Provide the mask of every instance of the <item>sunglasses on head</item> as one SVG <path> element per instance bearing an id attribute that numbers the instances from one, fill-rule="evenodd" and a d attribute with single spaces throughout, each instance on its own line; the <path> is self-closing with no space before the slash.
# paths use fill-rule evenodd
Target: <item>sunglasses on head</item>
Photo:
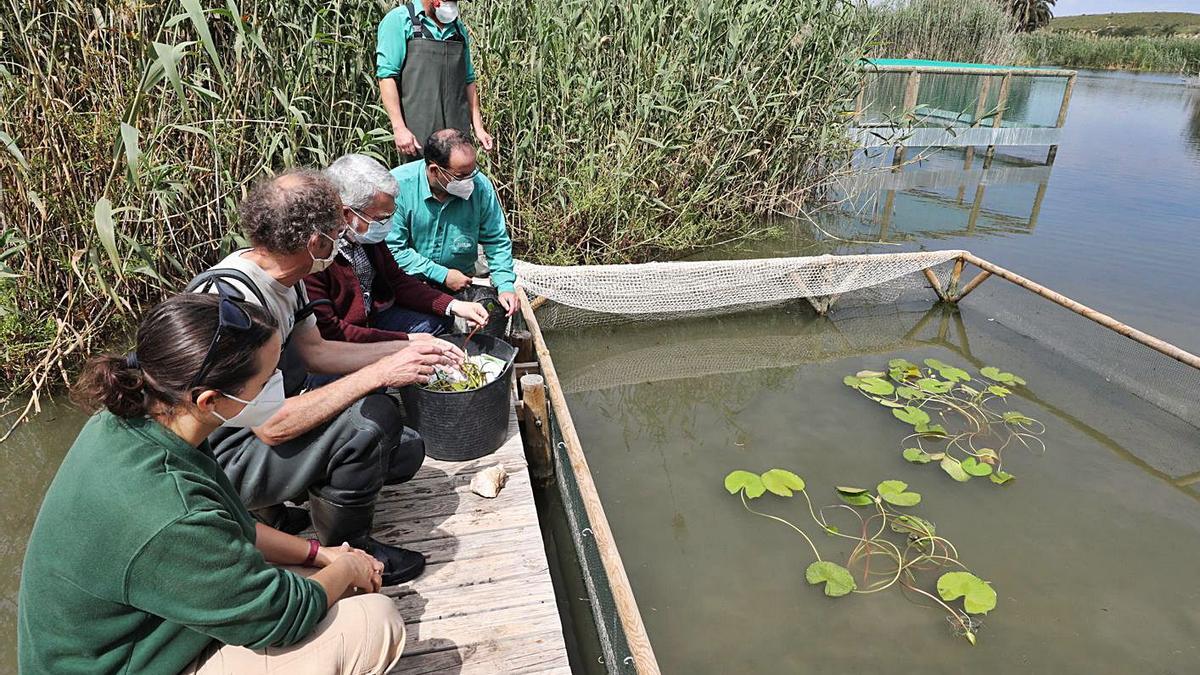
<path id="1" fill-rule="evenodd" d="M 244 331 L 251 327 L 251 319 L 247 311 L 235 297 L 236 290 L 231 287 L 228 283 L 218 279 L 216 283 L 219 299 L 218 325 L 200 368 L 188 387 L 195 387 L 202 383 L 211 370 L 215 362 L 215 349 L 223 333 L 228 329 Z"/>

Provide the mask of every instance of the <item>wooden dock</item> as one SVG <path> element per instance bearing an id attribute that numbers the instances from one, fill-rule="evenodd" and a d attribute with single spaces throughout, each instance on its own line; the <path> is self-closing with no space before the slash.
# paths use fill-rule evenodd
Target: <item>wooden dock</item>
<path id="1" fill-rule="evenodd" d="M 380 540 L 420 551 L 428 557 L 428 565 L 422 576 L 410 583 L 384 589 L 395 601 L 406 620 L 407 640 L 399 671 L 407 674 L 430 673 L 570 673 L 566 646 L 532 493 L 530 477 L 514 411 L 510 414 L 508 439 L 496 453 L 470 462 L 445 462 L 427 458 L 420 472 L 408 483 L 383 490 L 376 517 L 375 534 Z M 486 499 L 469 491 L 470 480 L 477 471 L 501 463 L 509 474 L 506 486 L 495 499 Z"/>

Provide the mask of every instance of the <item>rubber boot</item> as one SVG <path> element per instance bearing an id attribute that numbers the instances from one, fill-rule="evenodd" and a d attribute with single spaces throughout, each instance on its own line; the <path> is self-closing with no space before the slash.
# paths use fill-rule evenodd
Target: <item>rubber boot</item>
<path id="1" fill-rule="evenodd" d="M 384 544 L 369 536 L 373 522 L 375 503 L 359 506 L 342 506 L 311 493 L 309 503 L 313 524 L 323 545 L 328 546 L 338 546 L 344 543 L 365 551 L 385 564 L 382 579 L 383 586 L 391 586 L 409 581 L 419 576 L 425 568 L 425 557 L 419 552 Z"/>
<path id="2" fill-rule="evenodd" d="M 301 533 L 311 525 L 311 521 L 308 511 L 302 508 L 292 507 L 282 504 L 279 504 L 251 511 L 255 519 L 273 528 L 289 534 L 295 535 Z"/>

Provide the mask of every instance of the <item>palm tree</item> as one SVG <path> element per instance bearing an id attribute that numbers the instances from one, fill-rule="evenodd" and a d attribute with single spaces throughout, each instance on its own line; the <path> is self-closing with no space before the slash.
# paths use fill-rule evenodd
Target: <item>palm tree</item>
<path id="1" fill-rule="evenodd" d="M 1025 32 L 1031 32 L 1048 24 L 1053 15 L 1052 8 L 1056 0 L 1005 0 L 1009 7 L 1010 12 L 1018 21 L 1018 30 Z"/>

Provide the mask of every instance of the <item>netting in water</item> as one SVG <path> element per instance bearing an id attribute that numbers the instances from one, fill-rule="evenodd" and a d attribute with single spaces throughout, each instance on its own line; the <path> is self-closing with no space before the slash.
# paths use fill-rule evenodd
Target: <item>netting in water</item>
<path id="1" fill-rule="evenodd" d="M 888 283 L 907 279 L 914 274 L 958 258 L 962 250 L 905 253 L 799 257 L 725 261 L 707 261 L 559 267 L 517 262 L 516 272 L 527 292 L 573 308 L 602 313 L 640 317 L 700 312 L 731 311 L 797 299 L 838 297 L 857 291 L 889 287 Z"/>

